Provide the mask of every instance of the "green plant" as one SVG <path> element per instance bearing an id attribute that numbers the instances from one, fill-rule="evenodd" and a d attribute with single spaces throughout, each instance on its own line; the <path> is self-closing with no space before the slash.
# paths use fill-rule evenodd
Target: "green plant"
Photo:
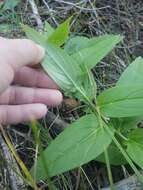
<path id="1" fill-rule="evenodd" d="M 14 10 L 14 9 L 20 2 L 20 0 L 12 0 L 8 1 L 10 0 L 5 0 L 5 1 L 0 3 L 0 9 L 1 7 L 3 11 L 8 10 Z"/>
<path id="2" fill-rule="evenodd" d="M 7 0 L 0 2 L 0 17 L 6 21 L 0 25 L 0 32 L 5 33 L 10 32 L 15 29 L 18 28 L 19 28 L 20 18 L 18 14 L 16 13 L 16 9 L 20 2 L 20 0 L 14 0 L 8 1 L 10 0 Z"/>
<path id="3" fill-rule="evenodd" d="M 143 112 L 143 59 L 140 57 L 136 59 L 133 63 L 128 66 L 119 79 L 115 86 L 104 91 L 100 95 L 96 96 L 97 92 L 96 83 L 92 74 L 91 69 L 105 57 L 123 38 L 119 35 L 105 35 L 93 38 L 90 39 L 82 36 L 69 37 L 69 25 L 71 17 L 54 30 L 48 23 L 45 23 L 45 29 L 41 35 L 35 30 L 28 26 L 22 25 L 23 29 L 28 37 L 44 47 L 46 52 L 45 59 L 42 64 L 43 68 L 60 87 L 63 91 L 65 95 L 77 99 L 85 104 L 88 109 L 88 114 L 82 117 L 75 122 L 71 124 L 54 140 L 50 144 L 42 153 L 37 160 L 37 165 L 31 169 L 31 173 L 36 170 L 36 179 L 41 180 L 46 179 L 45 162 L 48 170 L 48 175 L 51 177 L 80 166 L 92 160 L 95 160 L 107 163 L 111 184 L 112 182 L 109 164 L 118 165 L 128 163 L 142 182 L 143 182 L 143 178 L 134 163 L 143 168 L 143 129 L 137 128 L 137 124 L 142 120 Z M 43 155 L 44 157 L 44 165 L 43 162 Z"/>

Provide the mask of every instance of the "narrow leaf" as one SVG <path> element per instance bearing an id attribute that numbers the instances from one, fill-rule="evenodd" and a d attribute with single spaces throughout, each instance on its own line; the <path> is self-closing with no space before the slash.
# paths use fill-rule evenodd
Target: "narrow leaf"
<path id="1" fill-rule="evenodd" d="M 71 56 L 75 59 L 82 65 L 83 63 L 86 64 L 87 68 L 90 69 L 91 69 L 96 66 L 96 64 L 100 62 L 115 46 L 118 43 L 124 38 L 119 35 L 106 35 L 95 38 L 91 38 L 86 48 L 82 49 L 76 53 Z"/>
<path id="2" fill-rule="evenodd" d="M 52 33 L 56 30 L 47 22 L 45 22 L 44 33 L 45 36 L 48 40 L 48 37 L 52 35 Z"/>
<path id="3" fill-rule="evenodd" d="M 94 159 L 104 151 L 105 150 L 103 149 L 108 147 L 112 140 L 104 129 L 100 128 L 96 116 L 91 114 L 92 115 L 87 115 L 79 119 L 79 120 L 72 124 L 61 133 L 49 146 L 43 153 L 44 157 L 45 155 L 45 160 L 47 164 L 49 174 L 51 177 L 69 170 L 73 169 L 82 165 Z M 44 171 L 43 166 L 42 159 L 39 157 L 37 164 L 37 177 L 36 175 L 37 180 L 41 180 L 46 179 L 46 175 Z"/>
<path id="4" fill-rule="evenodd" d="M 25 25 L 21 24 L 23 30 L 26 34 L 27 37 L 37 43 L 41 45 L 45 44 L 46 40 L 45 36 L 39 33 L 39 32 L 32 28 L 27 25 Z"/>
<path id="5" fill-rule="evenodd" d="M 96 98 L 97 87 L 96 84 L 94 77 L 91 71 L 89 71 L 85 66 L 84 71 L 82 70 L 84 72 L 82 76 L 81 77 L 81 82 L 82 88 L 84 92 L 85 96 L 87 96 L 90 101 L 95 100 Z M 84 101 L 84 99 L 83 95 L 79 92 L 78 91 L 76 95 L 75 93 L 75 97 L 79 99 L 80 101 Z"/>
<path id="6" fill-rule="evenodd" d="M 130 85 L 124 86 L 119 86 L 111 88 L 107 90 L 106 90 L 98 96 L 98 104 L 102 113 L 103 114 L 108 117 L 130 117 L 143 115 L 143 86 L 141 85 L 134 85 L 136 86 Z"/>
<path id="7" fill-rule="evenodd" d="M 63 45 L 66 41 L 68 37 L 70 28 L 70 22 L 72 17 L 69 17 L 66 21 L 57 27 L 53 33 L 49 36 L 48 41 L 48 42 L 58 45 L 56 46 L 60 46 Z"/>
<path id="8" fill-rule="evenodd" d="M 73 64 L 74 62 L 74 60 L 65 52 L 61 49 L 53 45 L 49 44 L 47 44 L 46 47 L 46 55 L 45 59 L 42 64 L 42 65 L 44 69 L 51 77 L 63 90 L 68 92 L 71 93 L 76 93 L 78 89 L 82 88 L 81 87 L 80 74 L 81 76 L 82 72 L 78 64 Z"/>

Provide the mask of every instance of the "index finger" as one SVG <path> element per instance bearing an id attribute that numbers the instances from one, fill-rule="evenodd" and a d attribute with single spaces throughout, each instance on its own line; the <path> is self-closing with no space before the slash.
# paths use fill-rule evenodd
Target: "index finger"
<path id="1" fill-rule="evenodd" d="M 44 53 L 44 49 L 40 46 L 34 43 L 33 41 L 25 39 L 15 39 L 13 40 L 8 40 L 8 42 L 6 44 L 6 48 L 5 48 L 7 51 L 6 59 L 9 64 L 15 69 L 13 70 L 18 70 L 19 68 L 24 66 L 27 65 L 34 65 L 40 63 L 44 57 L 45 51 Z M 0 52 L 1 54 L 1 50 Z"/>
<path id="2" fill-rule="evenodd" d="M 37 45 L 33 42 L 29 40 L 23 39 L 16 39 L 12 40 L 3 38 L 0 38 L 0 93 L 4 91 L 13 80 L 15 73 L 18 69 L 26 65 L 33 65 L 38 63 L 41 62 L 44 56 L 44 49 Z"/>

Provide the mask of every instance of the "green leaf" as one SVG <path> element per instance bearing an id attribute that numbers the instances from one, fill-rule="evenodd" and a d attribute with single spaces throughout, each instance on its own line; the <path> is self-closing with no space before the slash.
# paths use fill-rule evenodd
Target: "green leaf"
<path id="1" fill-rule="evenodd" d="M 0 2 L 0 11 L 1 11 L 2 7 L 3 9 L 4 2 Z M 0 12 L 0 13 L 1 13 L 2 12 Z"/>
<path id="2" fill-rule="evenodd" d="M 72 55 L 72 54 L 77 52 L 82 49 L 86 48 L 88 46 L 88 42 L 90 41 L 87 37 L 81 36 L 76 36 L 74 37 L 69 39 L 65 45 L 64 48 L 66 52 L 70 55 Z"/>
<path id="3" fill-rule="evenodd" d="M 66 21 L 58 26 L 55 30 L 48 38 L 48 42 L 52 43 L 58 46 L 61 46 L 62 45 L 67 41 L 69 33 L 70 27 L 70 22 L 72 17 L 69 17 Z"/>
<path id="4" fill-rule="evenodd" d="M 84 93 L 88 98 L 91 101 L 95 100 L 96 98 L 97 87 L 96 84 L 94 77 L 91 71 L 90 71 L 85 67 L 83 68 L 84 70 L 85 71 L 81 70 L 84 72 L 82 76 L 81 77 L 81 82 L 82 88 L 84 92 Z M 85 101 L 82 94 L 79 92 L 78 91 L 76 95 L 75 93 L 75 98 L 77 98 L 81 101 Z"/>
<path id="5" fill-rule="evenodd" d="M 44 69 L 50 76 L 61 88 L 65 93 L 68 96 L 80 99 L 80 101 L 81 101 L 85 100 L 85 96 L 92 100 L 96 97 L 96 84 L 92 75 L 88 70 L 84 72 L 80 68 L 78 63 L 74 63 L 77 61 L 71 58 L 68 54 L 61 49 L 51 44 L 46 42 L 46 40 L 45 36 L 38 33 L 37 31 L 30 27 L 25 25 L 21 25 L 26 34 L 28 38 L 38 43 L 45 48 L 46 52 L 45 60 L 43 61 L 42 65 Z"/>
<path id="6" fill-rule="evenodd" d="M 94 77 L 92 73 L 87 67 L 86 65 L 82 65 L 82 69 L 83 73 L 81 80 L 84 91 L 87 97 L 92 101 L 96 96 L 96 92 L 97 88 L 96 83 L 94 79 Z M 68 54 L 72 54 L 72 53 L 84 48 L 84 47 L 88 45 L 89 39 L 86 37 L 81 36 L 78 36 L 71 38 L 67 43 L 65 46 L 65 50 Z M 79 92 L 75 97 L 81 100 L 83 100 L 83 98 Z M 76 63 L 79 65 L 77 61 Z"/>
<path id="7" fill-rule="evenodd" d="M 75 97 L 80 99 L 81 97 L 85 99 L 87 96 L 88 92 L 90 92 L 90 90 L 87 91 L 87 83 L 84 87 L 84 83 L 88 80 L 85 77 L 85 73 L 83 73 L 81 69 L 76 61 L 77 60 L 74 60 L 63 50 L 62 49 L 51 44 L 47 44 L 45 48 L 46 50 L 46 55 L 45 59 L 42 64 L 42 65 L 44 69 L 49 75 L 59 86 L 65 92 L 67 96 L 70 96 Z M 88 87 L 89 89 L 89 84 Z M 86 89 L 85 87 L 86 85 Z"/>
<path id="8" fill-rule="evenodd" d="M 51 36 L 55 30 L 48 22 L 45 22 L 44 33 L 45 36 L 48 40 L 49 36 Z"/>
<path id="9" fill-rule="evenodd" d="M 128 85 L 135 84 L 133 85 L 137 84 L 140 85 L 138 84 L 143 84 L 143 59 L 140 57 L 137 58 L 137 59 L 128 66 L 119 79 L 117 83 L 118 87 L 120 85 Z"/>
<path id="10" fill-rule="evenodd" d="M 44 159 L 48 168 L 48 172 L 51 177 L 62 173 L 67 171 L 78 167 L 94 159 L 104 151 L 105 150 L 103 149 L 108 147 L 112 140 L 111 139 L 105 130 L 99 127 L 99 124 L 97 119 L 95 115 L 90 114 L 85 116 L 81 118 L 77 121 L 73 123 L 68 127 L 54 140 L 52 142 L 49 146 L 43 153 L 42 155 L 44 155 Z M 46 173 L 43 167 L 43 162 L 41 157 L 39 157 L 37 163 L 36 179 L 39 180 L 43 180 L 47 178 Z"/>
<path id="11" fill-rule="evenodd" d="M 80 89 L 81 85 L 80 80 L 80 76 L 82 73 L 81 69 L 79 68 L 77 64 L 73 64 L 74 60 L 72 60 L 70 56 L 65 52 L 61 49 L 51 44 L 47 44 L 46 47 L 46 55 L 45 59 L 42 64 L 42 65 L 44 69 L 63 90 L 69 92 L 73 92 L 73 93 L 77 91 L 77 89 Z"/>
<path id="12" fill-rule="evenodd" d="M 114 144 L 110 144 L 107 150 L 108 150 L 108 154 L 110 163 L 112 165 L 123 165 L 127 163 L 127 162 L 122 154 L 119 150 Z M 106 163 L 105 158 L 105 156 L 103 152 L 99 157 L 96 158 L 97 161 L 101 162 Z"/>
<path id="13" fill-rule="evenodd" d="M 100 109 L 102 113 L 103 114 L 107 117 L 130 117 L 143 115 L 143 85 L 134 85 L 136 86 L 130 85 L 124 86 L 119 86 L 111 88 L 107 90 L 106 90 L 98 96 L 98 104 Z"/>
<path id="14" fill-rule="evenodd" d="M 143 82 L 143 59 L 140 57 L 139 57 L 129 65 L 125 70 L 119 79 L 116 85 L 118 86 L 120 85 L 124 85 L 141 84 L 142 86 Z M 128 132 L 132 129 L 133 129 L 137 128 L 137 124 L 143 119 L 143 116 L 138 116 L 140 117 L 124 118 L 114 119 L 114 123 L 113 126 L 117 126 L 117 128 L 120 128 L 121 132 L 125 132 L 124 133 Z"/>
<path id="15" fill-rule="evenodd" d="M 143 169 L 143 129 L 139 128 L 135 130 L 129 135 L 129 141 L 127 143 L 127 152 L 134 162 L 137 164 Z"/>
<path id="16" fill-rule="evenodd" d="M 143 119 L 143 116 L 137 116 L 139 117 L 134 117 L 120 118 L 113 118 L 111 121 L 113 125 L 116 129 L 119 129 L 120 127 L 120 131 L 124 133 L 128 132 L 133 129 L 137 128 L 137 124 Z"/>
<path id="17" fill-rule="evenodd" d="M 82 84 L 83 88 L 86 95 L 90 100 L 91 101 L 96 99 L 96 95 L 97 89 L 96 83 L 93 75 L 92 72 L 87 70 L 86 74 L 85 75 L 84 77 L 83 75 Z"/>
<path id="18" fill-rule="evenodd" d="M 86 64 L 87 68 L 90 69 L 91 69 L 96 66 L 96 64 L 102 60 L 115 46 L 118 43 L 124 38 L 119 35 L 106 35 L 95 38 L 91 38 L 86 48 L 82 49 L 76 53 L 72 55 L 73 58 L 77 60 L 78 64 L 79 62 L 82 66 L 82 64 Z"/>
<path id="19" fill-rule="evenodd" d="M 39 32 L 27 25 L 25 25 L 21 24 L 22 29 L 26 34 L 27 37 L 37 43 L 41 45 L 45 44 L 46 40 L 45 36 L 39 33 Z"/>
<path id="20" fill-rule="evenodd" d="M 6 0 L 4 4 L 3 10 L 13 10 L 20 2 L 20 0 Z"/>

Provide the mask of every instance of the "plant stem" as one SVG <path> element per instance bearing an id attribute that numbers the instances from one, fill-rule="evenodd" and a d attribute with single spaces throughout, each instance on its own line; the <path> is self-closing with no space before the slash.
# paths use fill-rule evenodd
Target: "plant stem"
<path id="1" fill-rule="evenodd" d="M 38 146 L 39 152 L 40 153 L 43 165 L 43 167 L 47 176 L 47 179 L 49 190 L 53 190 L 54 188 L 52 182 L 50 178 L 48 169 L 46 160 L 45 159 L 45 155 L 44 157 L 42 145 L 40 137 L 40 130 L 38 128 L 37 122 L 33 121 L 31 125 L 32 129 L 35 139 L 36 145 Z M 36 171 L 34 168 L 35 172 L 34 170 L 35 177 L 36 179 Z M 36 164 L 35 162 L 35 166 L 36 168 Z"/>
<path id="2" fill-rule="evenodd" d="M 137 177 L 138 177 L 142 184 L 143 182 L 143 177 L 134 164 L 126 152 L 122 147 L 120 143 L 118 141 L 114 136 L 112 132 L 109 127 L 105 127 L 105 128 L 110 136 L 111 136 L 112 139 L 116 145 L 122 153 L 125 158 L 135 173 Z"/>
<path id="3" fill-rule="evenodd" d="M 120 137 L 126 141 L 128 141 L 128 139 L 118 131 L 115 131 Z"/>
<path id="4" fill-rule="evenodd" d="M 107 149 L 104 149 L 104 153 L 106 162 L 107 169 L 109 181 L 110 182 L 110 186 L 111 190 L 115 190 L 114 184 L 113 181 L 112 174 L 111 170 L 109 157 Z"/>
<path id="5" fill-rule="evenodd" d="M 112 175 L 110 164 L 108 153 L 107 149 L 105 147 L 104 150 L 104 154 L 107 168 L 108 176 L 111 189 L 112 190 L 114 190 L 114 187 Z M 99 107 L 97 106 L 96 108 L 98 115 L 99 124 L 103 131 L 104 129 L 105 131 L 103 121 L 101 115 Z"/>

